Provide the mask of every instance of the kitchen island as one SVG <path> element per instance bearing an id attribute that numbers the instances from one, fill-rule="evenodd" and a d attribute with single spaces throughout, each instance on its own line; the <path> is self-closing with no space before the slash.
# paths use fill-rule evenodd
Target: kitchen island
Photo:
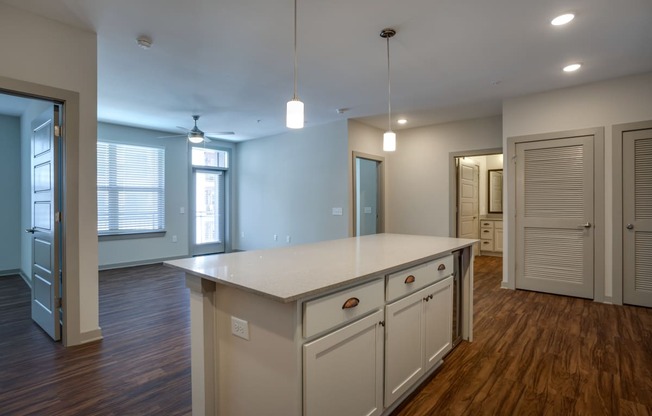
<path id="1" fill-rule="evenodd" d="M 442 363 L 442 358 L 452 349 L 454 328 L 459 326 L 462 339 L 472 340 L 473 240 L 391 234 L 379 234 L 275 249 L 206 256 L 170 261 L 164 264 L 186 271 L 186 283 L 190 290 L 192 391 L 193 415 L 296 415 L 387 415 Z M 456 282 L 460 296 L 455 300 Z"/>

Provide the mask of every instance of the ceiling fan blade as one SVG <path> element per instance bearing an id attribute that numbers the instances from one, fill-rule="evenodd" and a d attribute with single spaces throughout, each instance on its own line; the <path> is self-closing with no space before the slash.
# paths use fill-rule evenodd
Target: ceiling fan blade
<path id="1" fill-rule="evenodd" d="M 205 135 L 212 136 L 218 136 L 233 135 L 236 133 L 232 131 L 224 131 L 222 132 L 215 132 L 205 133 Z"/>
<path id="2" fill-rule="evenodd" d="M 190 132 L 190 129 L 180 126 L 176 126 L 177 128 L 182 130 L 186 132 Z"/>
<path id="3" fill-rule="evenodd" d="M 157 137 L 157 139 L 173 138 L 180 137 L 186 137 L 186 135 L 184 134 L 176 134 L 178 135 L 162 136 Z"/>

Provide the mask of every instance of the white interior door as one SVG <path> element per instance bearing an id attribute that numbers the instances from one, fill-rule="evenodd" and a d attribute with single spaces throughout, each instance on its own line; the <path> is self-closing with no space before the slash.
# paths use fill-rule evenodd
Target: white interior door
<path id="1" fill-rule="evenodd" d="M 379 214 L 378 210 L 379 204 L 379 161 L 356 157 L 355 159 L 356 167 L 355 171 L 356 175 L 356 236 L 362 236 L 378 233 L 378 228 Z"/>
<path id="2" fill-rule="evenodd" d="M 61 277 L 59 255 L 59 205 L 57 176 L 59 171 L 59 147 L 57 142 L 59 135 L 59 114 L 58 105 L 46 111 L 32 122 L 31 154 L 31 206 L 32 228 L 25 230 L 32 235 L 33 260 L 32 269 L 32 319 L 55 340 L 59 340 L 61 336 L 61 323 L 59 310 L 61 305 Z"/>
<path id="3" fill-rule="evenodd" d="M 623 234 L 623 302 L 629 304 L 652 307 L 652 129 L 626 132 L 623 135 L 623 223 L 625 227 Z"/>
<path id="4" fill-rule="evenodd" d="M 458 165 L 458 238 L 479 239 L 479 166 L 474 162 L 460 157 Z M 475 254 L 479 252 L 477 245 L 476 246 Z"/>
<path id="5" fill-rule="evenodd" d="M 593 135 L 522 143 L 516 143 L 516 288 L 587 298 L 593 299 L 594 294 L 594 276 L 593 272 L 594 240 L 593 224 L 594 208 L 594 178 Z"/>

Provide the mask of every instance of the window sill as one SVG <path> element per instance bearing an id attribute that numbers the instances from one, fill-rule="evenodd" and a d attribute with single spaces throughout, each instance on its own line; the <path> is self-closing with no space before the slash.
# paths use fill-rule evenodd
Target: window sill
<path id="1" fill-rule="evenodd" d="M 166 231 L 154 231 L 152 232 L 146 232 L 126 233 L 116 234 L 98 235 L 98 242 L 107 241 L 128 240 L 133 239 L 152 238 L 156 238 L 165 236 Z"/>

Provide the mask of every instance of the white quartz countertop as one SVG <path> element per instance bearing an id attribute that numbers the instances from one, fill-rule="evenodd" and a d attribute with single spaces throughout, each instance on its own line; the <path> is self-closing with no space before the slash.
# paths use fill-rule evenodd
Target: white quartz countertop
<path id="1" fill-rule="evenodd" d="M 167 266 L 181 269 L 193 275 L 258 294 L 285 303 L 312 296 L 374 276 L 380 276 L 448 254 L 458 249 L 471 245 L 478 240 L 393 234 L 378 234 L 361 237 L 356 237 L 288 247 L 195 257 L 165 262 Z"/>

